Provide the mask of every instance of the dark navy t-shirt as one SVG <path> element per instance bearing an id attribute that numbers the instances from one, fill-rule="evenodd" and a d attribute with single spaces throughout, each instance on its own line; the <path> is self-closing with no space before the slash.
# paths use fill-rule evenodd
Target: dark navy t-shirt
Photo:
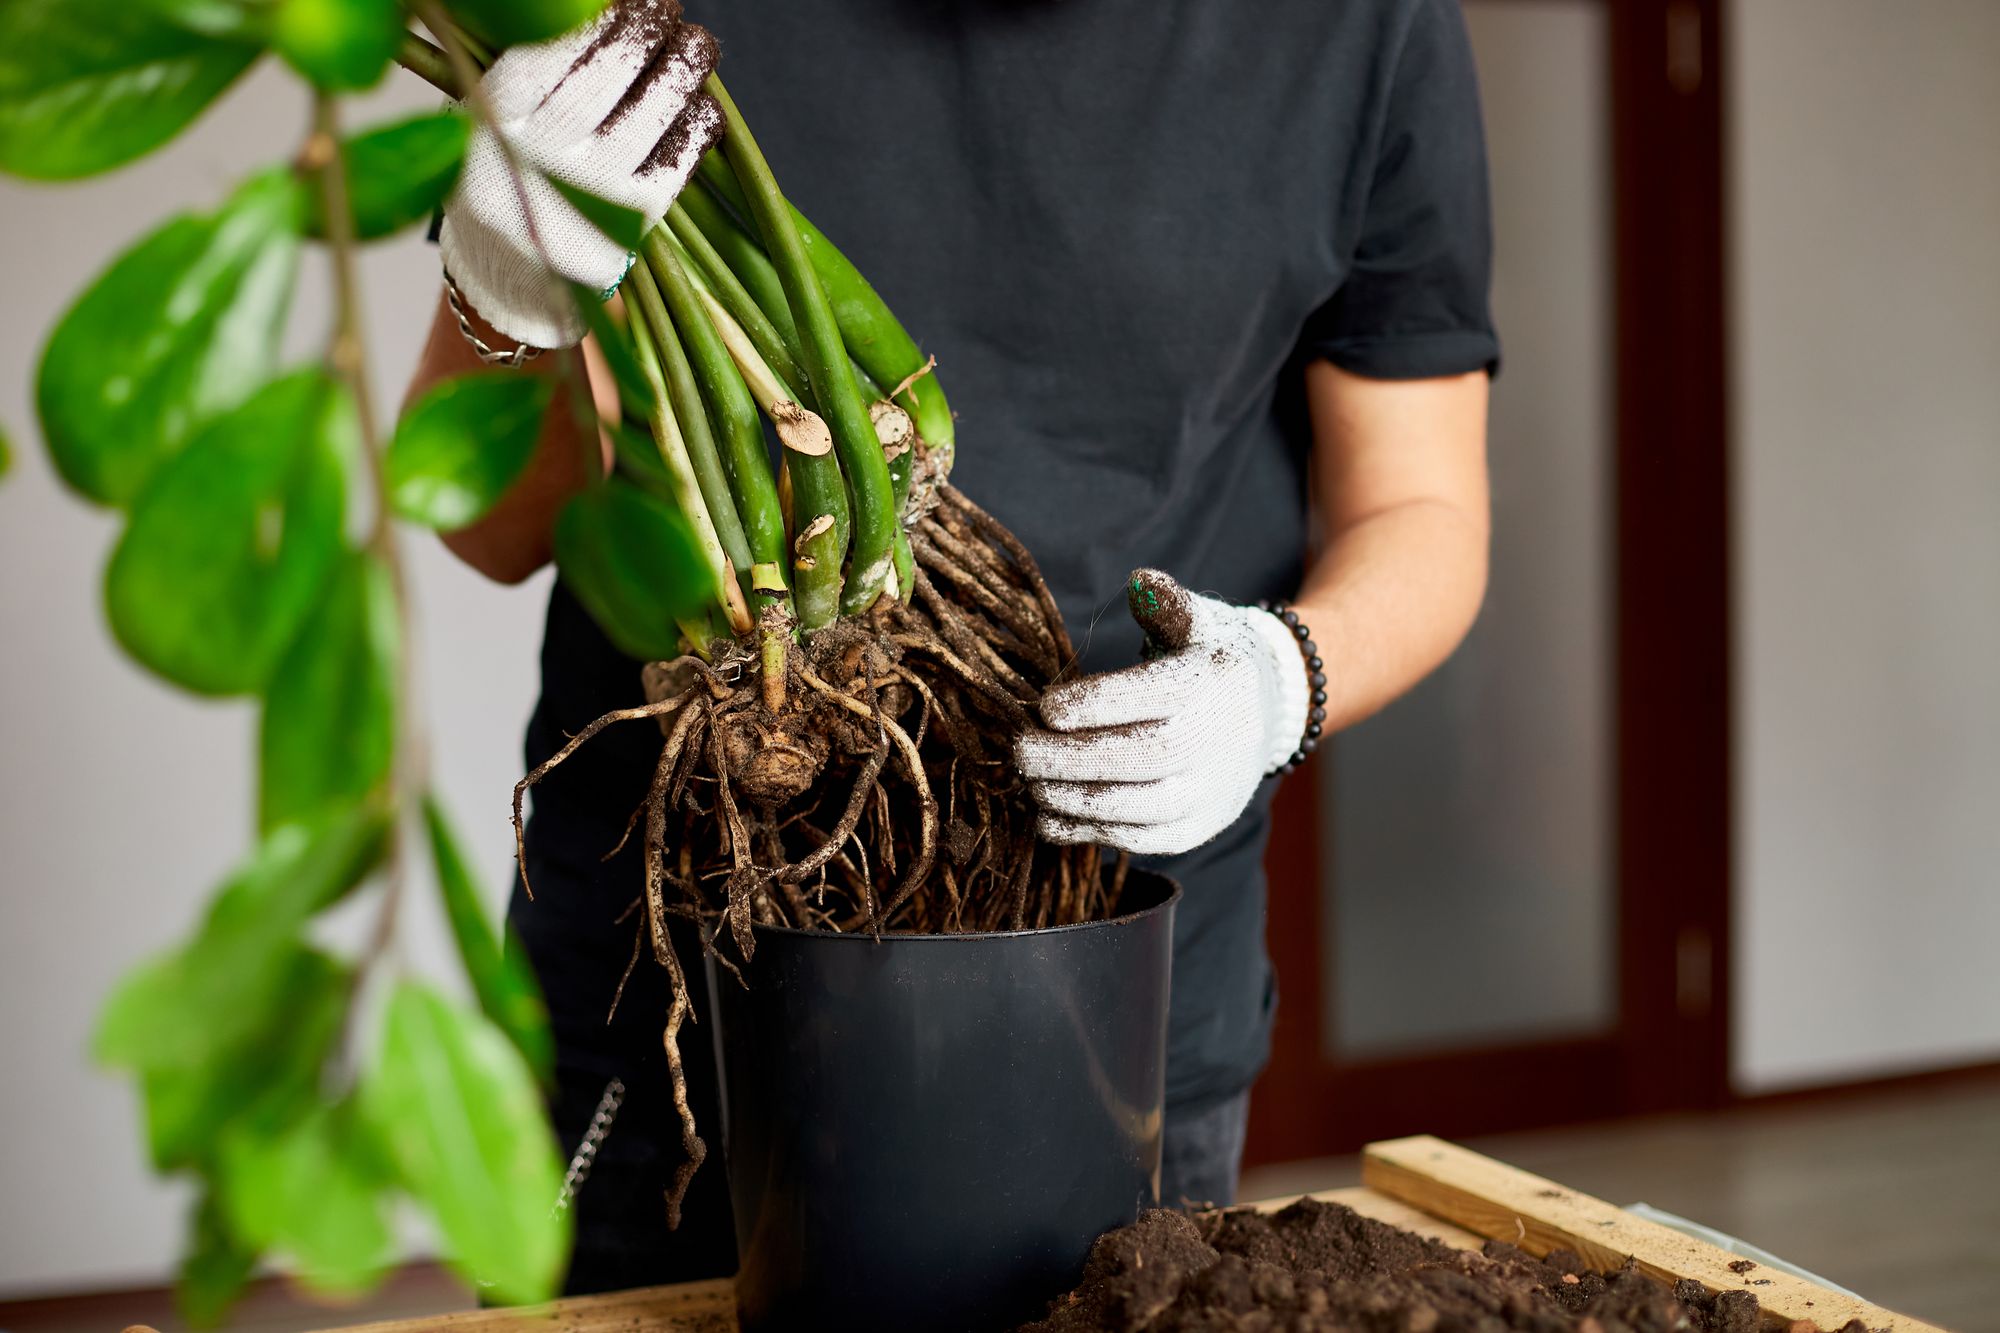
<path id="1" fill-rule="evenodd" d="M 1302 364 L 1317 356 L 1373 378 L 1418 378 L 1492 368 L 1498 353 L 1487 305 L 1490 232 L 1484 149 L 1472 66 L 1457 0 L 689 0 L 689 12 L 722 39 L 721 73 L 791 198 L 860 266 L 938 365 L 960 422 L 955 482 L 1017 532 L 1038 556 L 1090 671 L 1135 661 L 1140 637 L 1122 608 L 1122 584 L 1132 568 L 1156 565 L 1195 589 L 1240 602 L 1294 593 L 1308 536 Z M 1155 864 L 1181 881 L 1168 1078 L 1169 1104 L 1190 1111 L 1246 1088 L 1266 1058 L 1274 992 L 1262 939 L 1269 783 L 1240 821 L 1208 846 Z M 605 921 L 606 967 L 621 969 L 631 938 L 608 924 L 637 894 L 636 857 L 599 865 L 646 787 L 660 739 L 640 725 L 604 734 L 538 790 L 531 851 L 540 874 L 574 880 L 561 900 Z M 637 665 L 619 656 L 559 586 L 550 610 L 541 699 L 526 754 L 537 762 L 596 714 L 640 700 Z"/>

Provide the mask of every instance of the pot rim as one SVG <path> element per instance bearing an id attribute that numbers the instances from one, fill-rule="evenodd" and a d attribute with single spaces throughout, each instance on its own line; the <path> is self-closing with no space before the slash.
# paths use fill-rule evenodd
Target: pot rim
<path id="1" fill-rule="evenodd" d="M 1161 901 L 1139 910 L 1099 920 L 1018 930 L 948 933 L 884 932 L 879 937 L 865 930 L 846 932 L 752 923 L 754 934 L 803 937 L 816 940 L 861 942 L 871 944 L 950 943 L 1012 939 L 1041 938 L 1065 933 L 1095 930 L 1135 922 L 1155 914 L 1172 910 L 1182 898 L 1184 890 L 1178 880 L 1160 872 L 1133 867 L 1129 874 L 1141 875 L 1164 882 L 1170 890 Z"/>

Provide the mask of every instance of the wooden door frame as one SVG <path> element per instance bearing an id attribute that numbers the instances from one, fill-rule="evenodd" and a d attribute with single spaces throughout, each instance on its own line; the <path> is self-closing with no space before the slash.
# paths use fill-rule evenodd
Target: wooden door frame
<path id="1" fill-rule="evenodd" d="M 1268 1163 L 1352 1151 L 1366 1140 L 1416 1132 L 1466 1136 L 1636 1113 L 1718 1106 L 1729 1098 L 1731 834 L 1730 560 L 1725 326 L 1722 0 L 1571 0 L 1608 6 L 1615 281 L 1615 725 L 1618 1020 L 1611 1032 L 1565 1040 L 1488 1047 L 1342 1065 L 1325 1056 L 1320 805 L 1313 765 L 1297 771 L 1278 794 L 1266 864 L 1270 887 L 1269 945 L 1282 990 L 1270 1064 L 1253 1094 L 1248 1160 Z"/>

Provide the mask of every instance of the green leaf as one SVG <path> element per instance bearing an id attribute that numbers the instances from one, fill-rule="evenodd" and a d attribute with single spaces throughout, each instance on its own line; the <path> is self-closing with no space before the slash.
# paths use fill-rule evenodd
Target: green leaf
<path id="1" fill-rule="evenodd" d="M 4 428 L 0 428 L 0 478 L 3 478 L 11 472 L 13 461 L 13 449 L 10 437 Z"/>
<path id="2" fill-rule="evenodd" d="M 53 463 L 66 482 L 88 498 L 107 504 L 129 504 L 156 467 L 205 422 L 246 399 L 268 377 L 275 358 L 296 267 L 303 210 L 303 188 L 287 171 L 253 176 L 216 214 L 177 216 L 119 257 L 66 313 L 45 347 L 37 384 L 37 406 Z"/>
<path id="3" fill-rule="evenodd" d="M 302 960 L 296 935 L 306 921 L 357 885 L 380 860 L 389 821 L 379 807 L 352 807 L 314 826 L 295 824 L 273 830 L 220 890 L 196 936 L 186 946 L 143 964 L 121 979 L 101 1015 L 92 1045 L 95 1058 L 106 1066 L 137 1069 L 188 1068 L 213 1059 L 249 1037 L 281 1003 Z"/>
<path id="4" fill-rule="evenodd" d="M 435 795 L 425 799 L 424 812 L 438 881 L 459 954 L 483 1012 L 507 1034 L 545 1084 L 553 1077 L 554 1053 L 547 1013 L 533 972 L 522 950 L 507 950 L 485 916 L 472 876 Z"/>
<path id="5" fill-rule="evenodd" d="M 447 7 L 452 17 L 472 35 L 494 50 L 517 44 L 542 40 L 574 28 L 595 17 L 605 6 L 607 0 L 447 0 Z"/>
<path id="6" fill-rule="evenodd" d="M 259 1257 L 255 1251 L 241 1242 L 229 1229 L 214 1191 L 210 1189 L 198 1200 L 191 1229 L 191 1244 L 181 1266 L 176 1292 L 177 1303 L 184 1319 L 194 1327 L 210 1328 L 221 1323 L 251 1277 Z"/>
<path id="7" fill-rule="evenodd" d="M 320 370 L 310 368 L 273 382 L 242 405 L 213 421 L 156 472 L 138 498 L 108 567 L 105 594 L 111 626 L 121 645 L 140 663 L 176 684 L 204 694 L 225 695 L 259 691 L 309 611 L 341 548 L 345 515 L 345 465 L 360 447 L 358 421 L 347 391 Z"/>
<path id="8" fill-rule="evenodd" d="M 655 401 L 655 391 L 636 354 L 630 332 L 613 318 L 602 296 L 579 285 L 571 284 L 570 289 L 575 305 L 611 370 L 622 404 L 635 420 L 645 421 Z M 628 305 L 628 317 L 639 318 L 637 310 Z"/>
<path id="9" fill-rule="evenodd" d="M 368 130 L 345 141 L 342 146 L 350 204 L 358 240 L 377 240 L 431 214 L 448 196 L 458 177 L 472 123 L 461 112 L 451 110 L 404 119 Z M 309 195 L 308 233 L 318 239 L 326 235 L 322 196 L 316 189 Z"/>
<path id="10" fill-rule="evenodd" d="M 629 251 L 637 251 L 646 230 L 646 219 L 640 211 L 593 194 L 549 175 L 546 180 L 589 222 L 614 243 Z M 599 299 L 604 299 L 604 293 L 598 293 Z"/>
<path id="11" fill-rule="evenodd" d="M 36 179 L 72 179 L 117 167 L 166 143 L 196 118 L 258 55 L 256 46 L 204 35 L 135 0 L 9 0 L 0 6 L 0 170 Z"/>
<path id="12" fill-rule="evenodd" d="M 254 1247 L 291 1257 L 296 1279 L 311 1292 L 334 1298 L 358 1296 L 375 1286 L 396 1260 L 396 1252 L 387 1214 L 389 1166 L 372 1126 L 363 1119 L 352 1100 L 315 1105 L 274 1133 L 243 1126 L 227 1136 L 219 1164 L 219 1194 L 231 1231 Z"/>
<path id="13" fill-rule="evenodd" d="M 386 778 L 394 752 L 400 631 L 394 577 L 376 554 L 355 552 L 335 569 L 316 608 L 276 668 L 266 692 L 260 738 L 260 825 L 267 829 L 320 814 L 364 796 Z"/>
<path id="14" fill-rule="evenodd" d="M 403 517 L 447 532 L 478 521 L 518 478 L 534 454 L 555 385 L 550 377 L 488 370 L 449 378 L 432 387 L 404 414 L 385 458 L 386 477 L 394 506 Z"/>
<path id="15" fill-rule="evenodd" d="M 644 660 L 661 660 L 679 653 L 678 618 L 700 612 L 716 594 L 713 576 L 685 519 L 662 499 L 616 478 L 580 493 L 566 505 L 557 520 L 554 544 L 560 574 L 615 644 L 626 653 Z"/>
<path id="16" fill-rule="evenodd" d="M 326 953 L 290 944 L 274 999 L 246 1035 L 199 1064 L 140 1070 L 151 1159 L 156 1170 L 169 1171 L 211 1160 L 227 1129 L 243 1121 L 260 1126 L 285 1125 L 297 1118 L 316 1095 L 322 1067 L 331 1053 L 348 1008 L 354 978 L 350 969 Z"/>
<path id="17" fill-rule="evenodd" d="M 625 422 L 606 422 L 602 425 L 612 438 L 617 469 L 620 476 L 668 504 L 670 508 L 674 506 L 673 480 L 660 455 L 658 446 L 652 435 Z"/>
<path id="18" fill-rule="evenodd" d="M 368 1114 L 391 1149 L 403 1184 L 432 1211 L 455 1268 L 475 1280 L 493 1283 L 492 1297 L 504 1303 L 526 1303 L 550 1298 L 557 1288 L 568 1254 L 570 1212 L 554 1209 L 564 1170 L 533 1074 L 521 1055 L 495 1024 L 476 1012 L 457 1006 L 407 980 L 390 997 L 376 1060 L 363 1074 L 361 1096 Z"/>
<path id="19" fill-rule="evenodd" d="M 265 27 L 262 10 L 266 0 L 138 0 L 139 4 L 182 28 L 205 36 L 228 39 L 242 43 L 261 43 Z M 252 5 L 260 11 L 252 13 Z"/>
<path id="20" fill-rule="evenodd" d="M 269 44 L 298 72 L 319 88 L 336 91 L 355 91 L 375 86 L 396 52 L 406 30 L 403 15 L 395 0 L 278 0 L 269 16 Z"/>

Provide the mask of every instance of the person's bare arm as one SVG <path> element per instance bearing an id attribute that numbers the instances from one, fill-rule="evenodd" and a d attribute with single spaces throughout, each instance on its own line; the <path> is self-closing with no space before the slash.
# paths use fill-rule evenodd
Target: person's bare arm
<path id="1" fill-rule="evenodd" d="M 482 519 L 467 527 L 441 535 L 446 547 L 473 568 L 500 583 L 518 583 L 534 573 L 551 559 L 553 522 L 563 505 L 606 465 L 596 441 L 586 445 L 586 434 L 571 397 L 575 386 L 605 382 L 602 376 L 586 378 L 595 350 L 587 343 L 583 352 L 573 349 L 547 352 L 517 368 L 494 373 L 552 376 L 558 384 L 534 455 L 519 479 Z M 461 334 L 449 306 L 441 295 L 425 348 L 406 395 L 405 406 L 442 379 L 486 368 Z M 512 343 L 472 315 L 473 328 L 491 346 L 506 348 Z"/>
<path id="2" fill-rule="evenodd" d="M 1459 644 L 1475 619 L 1486 585 L 1490 525 L 1485 443 L 1489 384 L 1484 372 L 1439 379 L 1388 381 L 1364 379 L 1319 360 L 1306 370 L 1312 427 L 1315 503 L 1327 539 L 1295 602 L 1326 663 L 1328 733 L 1374 713 L 1422 679 Z"/>

